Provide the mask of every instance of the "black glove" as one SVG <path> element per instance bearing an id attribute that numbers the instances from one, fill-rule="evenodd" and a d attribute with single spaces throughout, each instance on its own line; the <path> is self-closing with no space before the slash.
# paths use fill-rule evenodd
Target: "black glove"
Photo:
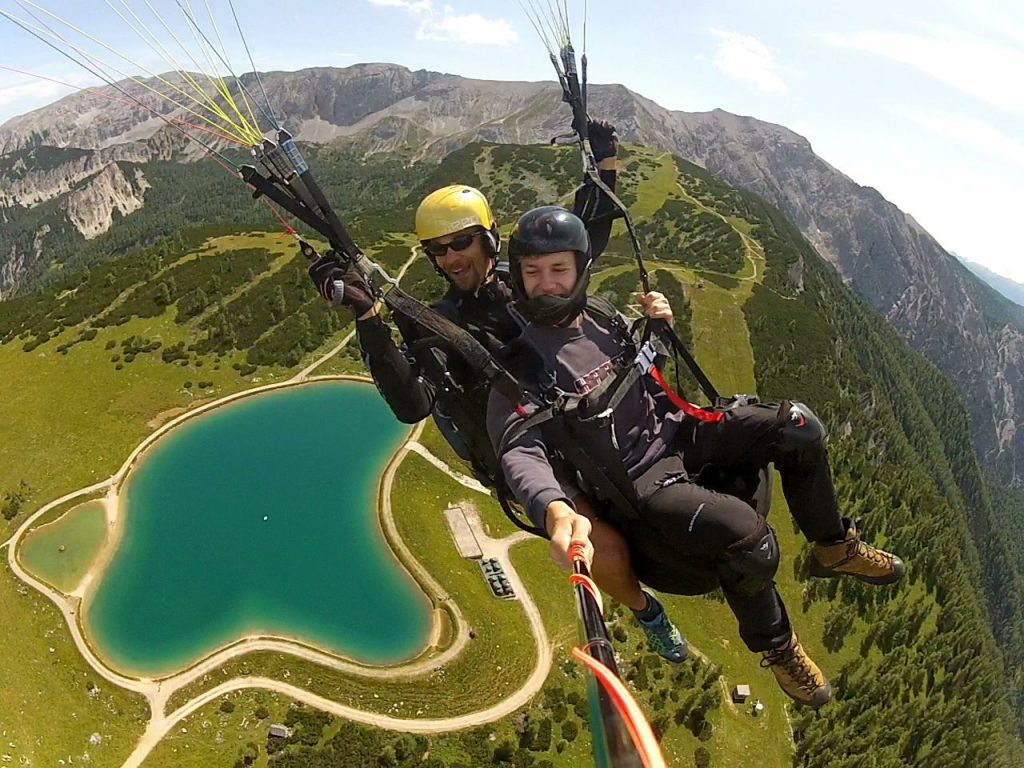
<path id="1" fill-rule="evenodd" d="M 613 157 L 617 155 L 619 139 L 615 127 L 608 122 L 588 119 L 587 131 L 592 151 L 596 162 Z"/>
<path id="2" fill-rule="evenodd" d="M 331 304 L 340 304 L 349 307 L 356 319 L 372 309 L 375 302 L 365 282 L 351 269 L 345 270 L 337 256 L 332 250 L 315 259 L 308 268 L 308 273 L 319 294 Z M 336 296 L 336 284 L 340 280 L 344 286 L 341 296 Z"/>

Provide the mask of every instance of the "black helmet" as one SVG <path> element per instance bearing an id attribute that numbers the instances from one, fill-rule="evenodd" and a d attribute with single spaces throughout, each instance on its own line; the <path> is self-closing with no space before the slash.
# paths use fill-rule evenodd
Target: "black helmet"
<path id="1" fill-rule="evenodd" d="M 526 319 L 540 325 L 561 325 L 574 319 L 585 307 L 591 257 L 590 240 L 584 223 L 578 216 L 559 206 L 542 206 L 531 210 L 522 215 L 514 228 L 509 241 L 508 252 L 511 279 L 516 308 Z M 576 255 L 577 281 L 568 297 L 550 296 L 527 297 L 522 278 L 521 257 L 554 253 L 572 250 Z"/>

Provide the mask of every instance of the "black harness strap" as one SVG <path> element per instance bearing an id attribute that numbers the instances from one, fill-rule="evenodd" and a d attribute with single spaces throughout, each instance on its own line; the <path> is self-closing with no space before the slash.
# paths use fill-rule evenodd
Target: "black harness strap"
<path id="1" fill-rule="evenodd" d="M 581 447 L 577 436 L 564 430 L 556 427 L 557 421 L 548 426 L 548 431 L 561 432 L 565 439 L 558 440 L 559 434 L 554 435 L 558 443 L 559 450 L 570 465 L 576 469 L 582 479 L 595 490 L 599 496 L 609 503 L 626 519 L 636 519 L 640 517 L 639 502 L 631 481 L 624 469 L 621 458 L 616 452 L 609 451 L 610 445 L 600 444 L 601 450 L 596 450 L 592 443 L 585 452 Z M 614 426 L 608 418 L 606 428 L 610 431 Z M 578 424 L 587 425 L 584 420 Z M 600 454 L 610 453 L 605 457 Z M 583 468 L 588 468 L 585 474 Z"/>
<path id="2" fill-rule="evenodd" d="M 645 339 L 654 334 L 661 338 L 672 352 L 682 358 L 693 375 L 701 389 L 712 405 L 717 404 L 721 398 L 719 393 L 708 377 L 701 368 L 692 354 L 682 342 L 672 328 L 664 321 L 652 321 L 648 320 L 644 335 Z"/>
<path id="3" fill-rule="evenodd" d="M 391 311 L 401 314 L 412 322 L 443 339 L 452 350 L 461 357 L 472 370 L 482 376 L 494 388 L 513 403 L 520 403 L 523 393 L 514 377 L 496 362 L 488 350 L 466 330 L 406 293 L 401 289 L 393 285 L 381 296 Z"/>
<path id="4" fill-rule="evenodd" d="M 514 425 L 503 437 L 497 453 L 501 456 L 508 444 L 530 429 L 540 428 L 548 440 L 587 485 L 612 506 L 626 519 L 639 518 L 639 501 L 632 482 L 625 470 L 615 442 L 613 417 L 616 407 L 652 365 L 657 353 L 652 343 L 646 343 L 638 351 L 633 344 L 629 344 L 630 353 L 621 356 L 613 372 L 588 394 L 579 396 L 559 391 L 550 404 Z M 626 325 L 610 303 L 598 297 L 589 297 L 587 307 L 595 318 L 602 318 L 614 327 L 626 334 Z M 606 439 L 597 440 L 589 439 L 595 433 L 602 433 Z M 585 442 L 587 449 L 581 447 Z"/>

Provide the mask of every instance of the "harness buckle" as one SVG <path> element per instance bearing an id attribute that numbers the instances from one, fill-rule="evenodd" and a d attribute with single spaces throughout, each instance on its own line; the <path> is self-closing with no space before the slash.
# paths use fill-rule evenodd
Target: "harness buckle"
<path id="1" fill-rule="evenodd" d="M 351 265 L 377 296 L 383 298 L 394 288 L 398 286 L 398 281 L 388 275 L 378 263 L 368 260 L 361 253 L 351 260 Z"/>
<path id="2" fill-rule="evenodd" d="M 654 364 L 657 357 L 657 351 L 654 345 L 651 341 L 646 341 L 640 348 L 637 353 L 634 363 L 640 373 L 645 374 Z"/>

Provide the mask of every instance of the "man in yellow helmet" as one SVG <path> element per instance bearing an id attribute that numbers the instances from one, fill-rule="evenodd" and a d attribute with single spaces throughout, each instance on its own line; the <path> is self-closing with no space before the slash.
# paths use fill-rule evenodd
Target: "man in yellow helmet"
<path id="1" fill-rule="evenodd" d="M 489 204 L 481 192 L 469 186 L 455 184 L 441 188 L 428 195 L 420 204 L 415 214 L 415 230 L 426 254 L 440 274 L 451 283 L 452 288 L 464 295 L 472 294 L 487 281 L 495 266 L 500 249 L 500 235 Z"/>
<path id="2" fill-rule="evenodd" d="M 413 424 L 431 415 L 456 454 L 468 462 L 479 479 L 492 487 L 504 487 L 504 479 L 485 427 L 489 386 L 438 345 L 425 342 L 416 328 L 395 317 L 405 344 L 402 350 L 395 344 L 368 291 L 351 272 L 343 275 L 336 263 L 323 256 L 310 266 L 310 276 L 324 298 L 349 306 L 357 320 L 356 329 L 365 362 L 376 385 L 399 420 Z M 425 254 L 449 288 L 433 308 L 471 333 L 493 353 L 500 356 L 508 343 L 519 337 L 523 321 L 508 311 L 512 296 L 507 266 L 499 261 L 502 243 L 495 217 L 483 193 L 472 187 L 455 183 L 426 195 L 415 213 L 415 229 Z M 650 648 L 672 662 L 680 662 L 687 656 L 687 645 L 655 597 L 641 588 L 631 567 L 628 547 L 618 530 L 595 516 L 591 538 L 594 547 L 593 576 L 603 590 L 631 608 L 647 637 Z M 595 259 L 607 246 L 615 208 L 605 195 L 592 196 L 585 184 L 577 194 L 575 210 L 586 223 Z M 611 189 L 615 188 L 618 139 L 614 127 L 605 122 L 590 121 L 589 136 L 602 181 Z M 578 509 L 593 515 L 584 497 L 576 495 Z M 345 285 L 343 297 L 333 296 L 335 281 L 340 279 Z M 574 495 L 579 492 L 567 482 L 567 493 Z"/>

